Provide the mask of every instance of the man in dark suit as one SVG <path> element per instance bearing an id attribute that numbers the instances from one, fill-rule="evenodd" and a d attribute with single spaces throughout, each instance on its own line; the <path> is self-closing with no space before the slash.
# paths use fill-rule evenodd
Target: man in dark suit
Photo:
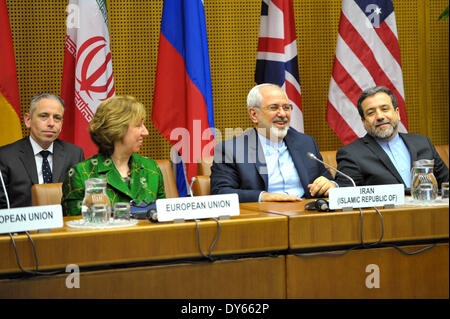
<path id="1" fill-rule="evenodd" d="M 247 99 L 248 112 L 255 128 L 248 130 L 238 137 L 216 145 L 214 153 L 214 160 L 211 170 L 211 194 L 218 194 L 237 193 L 241 202 L 276 201 L 299 201 L 303 198 L 328 195 L 328 190 L 337 186 L 327 169 L 321 164 L 306 155 L 309 151 L 321 159 L 318 147 L 313 138 L 289 128 L 292 106 L 289 102 L 285 93 L 280 87 L 272 84 L 261 84 L 253 88 L 249 93 Z"/>
<path id="2" fill-rule="evenodd" d="M 64 108 L 64 103 L 58 96 L 47 94 L 36 95 L 31 101 L 30 112 L 24 115 L 24 123 L 30 131 L 30 136 L 0 148 L 0 167 L 7 191 L 11 208 L 31 205 L 31 188 L 33 184 L 62 182 L 67 171 L 75 164 L 85 159 L 81 148 L 72 144 L 57 139 L 62 127 Z M 6 197 L 2 187 L 0 187 L 0 208 L 7 208 Z"/>
<path id="3" fill-rule="evenodd" d="M 341 148 L 337 153 L 336 158 L 339 170 L 353 178 L 357 186 L 388 184 L 404 184 L 407 190 L 411 185 L 411 170 L 413 162 L 422 159 L 434 159 L 434 173 L 439 185 L 449 179 L 448 169 L 432 144 L 428 137 L 416 134 L 398 133 L 399 127 L 400 115 L 395 95 L 385 87 L 379 86 L 365 90 L 361 95 L 357 103 L 360 116 L 367 132 L 365 136 Z M 352 186 L 350 181 L 337 174 L 336 179 L 340 186 Z"/>

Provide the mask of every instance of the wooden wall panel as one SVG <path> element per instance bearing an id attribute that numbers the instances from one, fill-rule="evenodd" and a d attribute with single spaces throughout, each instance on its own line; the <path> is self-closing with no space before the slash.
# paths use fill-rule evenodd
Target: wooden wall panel
<path id="1" fill-rule="evenodd" d="M 150 266 L 130 268 L 80 272 L 79 281 L 79 288 L 67 288 L 66 282 L 73 284 L 72 278 L 68 278 L 69 273 L 51 276 L 36 277 L 26 280 L 4 279 L 0 280 L 0 298 L 38 299 L 43 298 L 63 299 L 67 298 L 114 299 L 140 299 L 144 298 L 165 299 L 175 298 L 180 299 L 205 298 L 209 299 L 222 298 L 238 298 L 282 299 L 286 298 L 286 275 L 285 256 L 250 258 L 209 262 L 208 261 L 157 266 Z"/>
<path id="2" fill-rule="evenodd" d="M 337 299 L 377 299 L 396 298 L 400 299 L 413 298 L 426 298 L 447 299 L 449 295 L 448 274 L 448 244 L 439 244 L 418 255 L 406 255 L 392 247 L 360 250 L 354 250 L 344 255 L 339 256 L 327 255 L 305 256 L 288 255 L 286 259 L 287 267 L 287 298 L 292 299 L 304 298 L 309 299 L 326 299 L 330 298 Z M 411 253 L 428 246 L 401 246 L 404 250 Z"/>

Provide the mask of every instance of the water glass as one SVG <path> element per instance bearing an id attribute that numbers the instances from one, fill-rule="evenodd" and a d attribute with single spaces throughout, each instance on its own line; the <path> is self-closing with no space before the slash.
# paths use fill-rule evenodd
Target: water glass
<path id="1" fill-rule="evenodd" d="M 443 182 L 441 186 L 441 198 L 444 199 L 449 199 L 449 182 Z"/>
<path id="2" fill-rule="evenodd" d="M 109 209 L 108 205 L 104 204 L 96 204 L 92 205 L 92 216 L 91 223 L 96 224 L 105 224 L 109 222 L 110 212 L 109 214 Z"/>
<path id="3" fill-rule="evenodd" d="M 114 220 L 130 220 L 130 204 L 126 202 L 120 202 L 115 204 L 114 203 L 113 212 Z"/>
<path id="4" fill-rule="evenodd" d="M 418 194 L 419 200 L 428 201 L 435 200 L 437 196 L 437 192 L 436 192 L 434 187 L 433 184 L 429 183 L 421 183 L 419 187 Z"/>

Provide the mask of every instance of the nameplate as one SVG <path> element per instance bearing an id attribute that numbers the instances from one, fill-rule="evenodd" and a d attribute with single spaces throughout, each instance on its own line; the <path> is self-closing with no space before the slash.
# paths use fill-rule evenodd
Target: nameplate
<path id="1" fill-rule="evenodd" d="M 48 205 L 44 206 L 34 206 L 6 209 L 0 209 L 0 233 L 10 233 L 44 229 L 57 228 L 63 227 L 64 223 L 63 222 L 62 205 Z"/>
<path id="2" fill-rule="evenodd" d="M 357 187 L 346 187 L 334 188 L 329 190 L 329 205 L 330 209 L 355 208 L 375 207 L 389 205 L 400 205 L 404 204 L 404 184 L 389 184 L 387 185 L 359 186 Z"/>
<path id="3" fill-rule="evenodd" d="M 223 216 L 236 216 L 240 214 L 239 200 L 237 194 L 227 194 L 223 195 L 214 195 L 176 198 L 156 199 L 157 219 L 160 222 L 179 220 L 185 220 L 202 219 Z"/>

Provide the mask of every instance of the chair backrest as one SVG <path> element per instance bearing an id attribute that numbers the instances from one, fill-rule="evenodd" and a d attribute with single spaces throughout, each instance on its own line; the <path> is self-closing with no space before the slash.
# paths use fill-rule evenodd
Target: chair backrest
<path id="1" fill-rule="evenodd" d="M 32 201 L 33 206 L 60 204 L 62 196 L 62 183 L 51 183 L 47 184 L 34 184 L 31 189 Z M 168 198 L 178 197 L 178 193 L 175 180 L 170 161 L 168 160 L 155 160 L 157 163 L 161 171 L 163 176 L 166 196 Z"/>
<path id="2" fill-rule="evenodd" d="M 165 159 L 161 159 L 159 160 L 155 160 L 159 167 L 161 171 L 163 176 L 166 196 L 168 198 L 174 198 L 179 196 L 177 189 L 177 187 L 170 160 Z"/>
<path id="3" fill-rule="evenodd" d="M 447 167 L 449 167 L 449 144 L 445 145 L 439 145 L 435 146 L 436 150 L 439 154 L 442 160 L 443 160 Z"/>
<path id="4" fill-rule="evenodd" d="M 47 184 L 34 184 L 31 189 L 32 201 L 32 205 L 35 206 L 50 205 L 61 204 L 62 194 L 62 183 L 51 183 Z"/>
<path id="5" fill-rule="evenodd" d="M 320 152 L 322 156 L 324 162 L 335 168 L 337 168 L 336 153 L 338 152 L 335 150 L 331 150 L 333 151 L 322 151 Z M 327 167 L 333 178 L 335 177 L 336 173 L 336 172 L 331 169 Z"/>
<path id="6" fill-rule="evenodd" d="M 211 167 L 213 162 L 213 158 L 212 156 L 210 157 L 206 157 L 201 159 L 199 163 L 197 163 L 197 175 L 211 176 Z"/>
<path id="7" fill-rule="evenodd" d="M 196 179 L 193 184 L 192 188 L 194 196 L 199 196 L 210 195 L 210 176 L 200 175 L 195 177 L 197 178 Z"/>

